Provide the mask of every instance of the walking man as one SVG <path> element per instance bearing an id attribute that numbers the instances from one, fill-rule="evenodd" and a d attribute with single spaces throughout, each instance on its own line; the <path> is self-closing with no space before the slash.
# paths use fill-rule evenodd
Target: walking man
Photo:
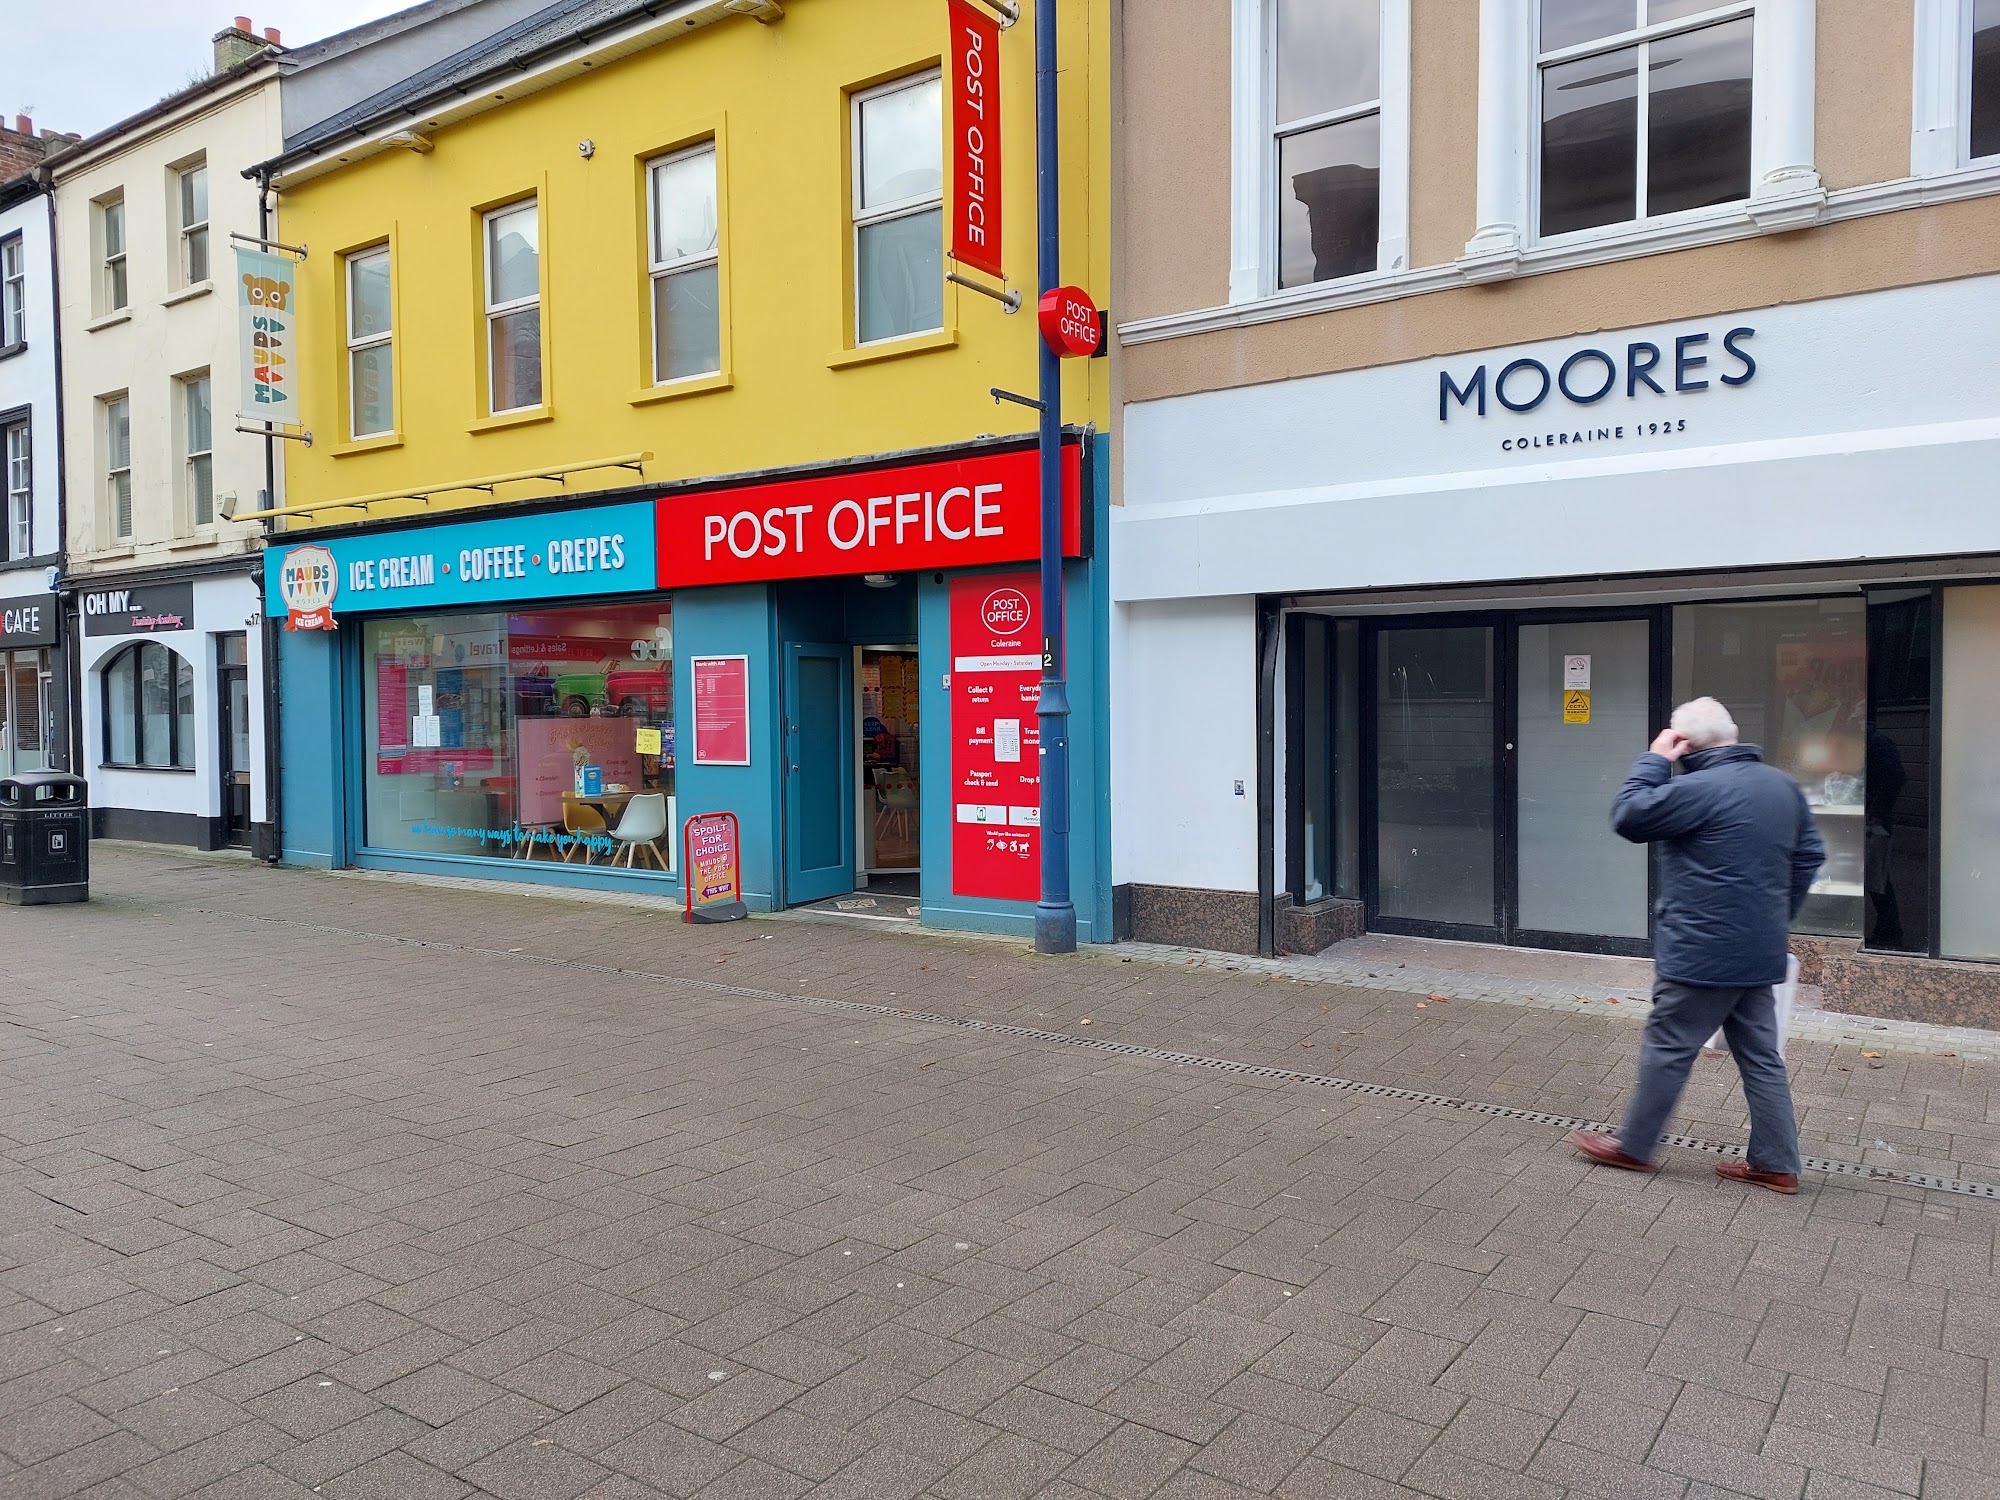
<path id="1" fill-rule="evenodd" d="M 1803 794 L 1791 777 L 1763 763 L 1757 746 L 1738 743 L 1738 728 L 1721 702 L 1704 696 L 1682 705 L 1634 766 L 1615 800 L 1611 826 L 1630 842 L 1660 843 L 1660 893 L 1656 910 L 1654 1006 L 1642 1039 L 1636 1092 L 1618 1136 L 1576 1131 L 1570 1140 L 1582 1154 L 1601 1164 L 1636 1171 L 1654 1171 L 1652 1156 L 1704 1041 L 1721 1027 L 1741 1075 L 1752 1126 L 1746 1160 L 1718 1163 L 1717 1176 L 1796 1194 L 1799 1157 L 1795 1117 L 1779 1042 L 1773 987 L 1786 978 L 1789 924 L 1799 911 L 1826 852 Z"/>

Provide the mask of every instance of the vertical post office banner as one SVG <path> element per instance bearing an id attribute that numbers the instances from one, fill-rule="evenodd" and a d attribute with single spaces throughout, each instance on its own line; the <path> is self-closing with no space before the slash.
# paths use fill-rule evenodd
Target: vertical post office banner
<path id="1" fill-rule="evenodd" d="M 1023 572 L 954 578 L 949 588 L 952 768 L 952 889 L 955 895 L 1035 902 L 1040 895 L 1040 746 L 1038 718 L 1041 666 L 1037 573 Z"/>
<path id="2" fill-rule="evenodd" d="M 947 0 L 950 26 L 951 162 L 953 200 L 952 255 L 956 260 L 1002 279 L 1002 204 L 999 28 L 996 20 L 962 0 Z"/>
<path id="3" fill-rule="evenodd" d="M 296 262 L 289 257 L 238 248 L 236 289 L 240 379 L 239 414 L 247 421 L 296 425 L 299 411 L 295 348 Z"/>

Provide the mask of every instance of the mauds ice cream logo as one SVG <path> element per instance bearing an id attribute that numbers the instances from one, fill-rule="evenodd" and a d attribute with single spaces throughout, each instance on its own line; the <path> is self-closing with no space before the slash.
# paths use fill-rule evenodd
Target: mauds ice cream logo
<path id="1" fill-rule="evenodd" d="M 300 546 L 287 551 L 280 564 L 280 591 L 287 610 L 286 628 L 290 630 L 329 630 L 336 627 L 331 608 L 338 587 L 335 561 L 329 549 L 318 546 Z"/>
<path id="2" fill-rule="evenodd" d="M 1557 424 L 1546 431 L 1503 439 L 1502 451 L 1513 452 L 1617 442 L 1687 431 L 1687 419 L 1677 407 L 1669 417 L 1653 406 L 1627 407 L 1628 403 L 1746 385 L 1757 373 L 1758 364 L 1747 347 L 1757 330 L 1738 325 L 1715 337 L 1708 329 L 1677 335 L 1670 341 L 1636 340 L 1575 350 L 1557 364 L 1530 357 L 1515 358 L 1491 373 L 1489 361 L 1467 372 L 1439 371 L 1438 418 L 1443 423 L 1468 413 L 1482 419 L 1489 415 L 1489 401 L 1510 414 L 1536 413 Z"/>

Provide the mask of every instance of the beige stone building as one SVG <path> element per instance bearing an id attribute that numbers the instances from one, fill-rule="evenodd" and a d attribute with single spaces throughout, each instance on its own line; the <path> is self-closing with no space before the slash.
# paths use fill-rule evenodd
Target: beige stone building
<path id="1" fill-rule="evenodd" d="M 1115 317 L 1119 503 L 1113 511 L 1114 879 L 1137 936 L 1248 950 L 1312 950 L 1359 930 L 1609 953 L 1648 952 L 1653 879 L 1645 851 L 1610 835 L 1607 808 L 1627 768 L 1676 701 L 1710 692 L 1806 791 L 1829 849 L 1796 946 L 1834 1004 L 1991 1025 L 2000 1013 L 2000 175 L 2000 2 L 1969 0 L 1126 0 L 1118 19 Z"/>

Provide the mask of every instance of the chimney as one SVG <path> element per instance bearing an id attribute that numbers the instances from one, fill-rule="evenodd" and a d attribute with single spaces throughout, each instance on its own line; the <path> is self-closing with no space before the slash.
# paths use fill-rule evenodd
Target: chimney
<path id="1" fill-rule="evenodd" d="M 274 47 L 281 45 L 281 30 L 276 27 L 266 27 L 263 31 L 263 39 Z"/>
<path id="2" fill-rule="evenodd" d="M 219 74 L 253 59 L 267 50 L 267 43 L 256 35 L 249 16 L 236 16 L 233 26 L 218 33 L 213 37 L 214 55 L 214 73 Z"/>
<path id="3" fill-rule="evenodd" d="M 23 114 L 16 116 L 14 128 L 17 133 L 29 136 L 33 136 L 35 132 L 33 122 L 30 116 Z"/>

